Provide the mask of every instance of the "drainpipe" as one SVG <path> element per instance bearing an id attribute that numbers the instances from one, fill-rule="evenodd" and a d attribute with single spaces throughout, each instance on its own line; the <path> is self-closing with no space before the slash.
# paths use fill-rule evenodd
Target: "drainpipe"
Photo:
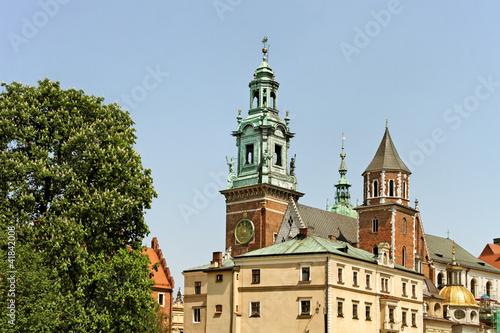
<path id="1" fill-rule="evenodd" d="M 331 312 L 330 305 L 329 290 L 330 278 L 331 280 L 330 267 L 329 265 L 330 259 L 328 255 L 326 258 L 326 264 L 325 291 L 325 301 L 324 312 L 326 309 L 326 313 L 324 314 L 325 328 L 325 333 L 326 333 L 330 332 L 329 321 L 330 323 Z"/>

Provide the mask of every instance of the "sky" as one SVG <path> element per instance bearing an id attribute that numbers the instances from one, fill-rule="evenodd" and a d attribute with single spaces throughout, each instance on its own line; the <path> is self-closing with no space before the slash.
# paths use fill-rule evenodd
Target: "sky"
<path id="1" fill-rule="evenodd" d="M 225 251 L 225 200 L 219 191 L 224 189 L 228 169 L 226 158 L 237 157 L 236 142 L 230 133 L 236 129 L 238 108 L 246 117 L 250 99 L 248 84 L 262 59 L 262 38 L 268 36 L 268 60 L 279 84 L 279 108 L 281 118 L 290 110 L 290 130 L 296 134 L 290 143 L 289 156 L 295 155 L 299 191 L 305 193 L 299 203 L 324 209 L 328 197 L 332 203 L 340 162 L 341 137 L 344 132 L 346 160 L 353 204 L 362 200 L 362 173 L 371 161 L 383 136 L 387 117 L 390 132 L 400 156 L 411 170 L 410 200 L 418 199 L 425 233 L 453 239 L 477 257 L 486 244 L 500 236 L 499 219 L 494 206 L 500 202 L 500 166 L 498 125 L 500 121 L 500 45 L 498 41 L 500 2 L 491 0 L 480 1 L 263 1 L 259 0 L 149 1 L 42 0 L 37 1 L 1 1 L 0 6 L 0 80 L 9 83 L 17 80 L 30 86 L 45 78 L 60 82 L 63 88 L 76 87 L 90 95 L 103 96 L 106 103 L 118 102 L 133 118 L 138 137 L 135 149 L 141 154 L 143 166 L 151 169 L 158 197 L 145 215 L 150 231 L 143 244 L 150 245 L 152 237 L 156 237 L 176 282 L 176 289 L 183 286 L 182 270 L 209 263 L 213 251 Z"/>

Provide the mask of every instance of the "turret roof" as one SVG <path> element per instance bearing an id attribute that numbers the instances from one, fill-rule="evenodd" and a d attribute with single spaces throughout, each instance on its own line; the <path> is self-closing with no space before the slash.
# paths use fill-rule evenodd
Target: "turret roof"
<path id="1" fill-rule="evenodd" d="M 400 158 L 389 133 L 388 127 L 386 127 L 385 133 L 378 149 L 373 159 L 364 172 L 365 173 L 375 171 L 403 171 L 411 174 L 411 171 L 409 169 Z"/>

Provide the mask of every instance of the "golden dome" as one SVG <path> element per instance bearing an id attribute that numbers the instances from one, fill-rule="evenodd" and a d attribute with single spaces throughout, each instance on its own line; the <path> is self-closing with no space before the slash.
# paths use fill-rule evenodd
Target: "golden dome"
<path id="1" fill-rule="evenodd" d="M 460 286 L 452 285 L 454 286 L 447 286 L 440 291 L 439 295 L 445 299 L 444 305 L 461 306 L 466 306 L 479 307 L 472 294 L 466 287 Z"/>

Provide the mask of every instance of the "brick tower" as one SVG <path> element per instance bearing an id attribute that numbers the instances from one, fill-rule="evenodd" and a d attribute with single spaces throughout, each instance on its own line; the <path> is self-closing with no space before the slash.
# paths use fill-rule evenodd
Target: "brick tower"
<path id="1" fill-rule="evenodd" d="M 363 204 L 357 207 L 358 217 L 358 235 L 359 247 L 370 252 L 378 253 L 378 244 L 385 242 L 391 246 L 390 257 L 398 264 L 428 274 L 428 257 L 418 206 L 414 208 L 410 207 L 409 195 L 410 191 L 410 176 L 411 172 L 399 156 L 386 126 L 385 133 L 375 156 L 362 175 L 364 179 L 364 195 Z"/>
<path id="2" fill-rule="evenodd" d="M 288 154 L 289 142 L 294 134 L 290 132 L 288 112 L 284 120 L 279 117 L 278 104 L 278 91 L 279 83 L 274 80 L 275 75 L 267 62 L 267 38 L 264 37 L 263 60 L 255 72 L 253 80 L 249 83 L 250 91 L 250 106 L 247 118 L 243 119 L 239 110 L 237 119 L 238 125 L 237 130 L 231 134 L 236 137 L 236 144 L 238 148 L 237 167 L 233 158 L 228 162 L 229 170 L 227 189 L 220 192 L 226 197 L 226 249 L 231 247 L 233 256 L 264 247 L 272 245 L 280 226 L 290 198 L 297 200 L 304 194 L 297 192 L 297 180 L 294 174 L 295 164 L 295 158 L 291 159 L 288 169 Z"/>

